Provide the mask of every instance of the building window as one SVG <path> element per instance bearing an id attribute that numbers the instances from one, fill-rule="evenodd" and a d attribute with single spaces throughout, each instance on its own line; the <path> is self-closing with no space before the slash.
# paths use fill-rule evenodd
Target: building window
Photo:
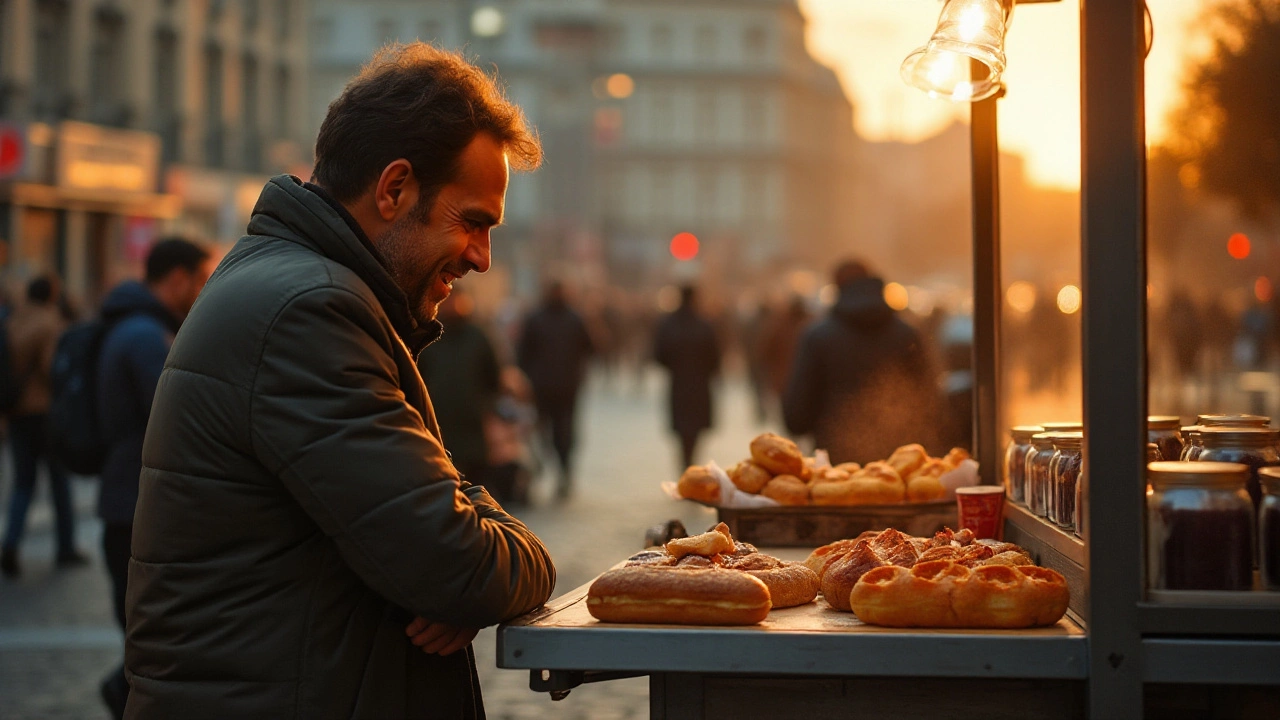
<path id="1" fill-rule="evenodd" d="M 289 36 L 294 15 L 292 3 L 292 0 L 277 0 L 276 5 L 276 12 L 275 23 L 278 39 L 283 40 Z"/>
<path id="2" fill-rule="evenodd" d="M 653 89 L 650 99 L 650 120 L 651 136 L 653 140 L 666 141 L 673 137 L 675 128 L 674 105 L 670 92 L 667 88 L 659 87 Z"/>
<path id="3" fill-rule="evenodd" d="M 293 130 L 295 126 L 291 109 L 292 105 L 293 83 L 292 73 L 287 65 L 282 64 L 277 67 L 276 73 L 275 94 L 276 104 L 273 131 L 277 137 L 288 139 L 295 137 Z"/>
<path id="4" fill-rule="evenodd" d="M 718 52 L 717 43 L 718 39 L 715 27 L 703 25 L 699 27 L 696 32 L 695 39 L 695 55 L 698 60 L 702 62 L 710 62 L 715 60 Z"/>
<path id="5" fill-rule="evenodd" d="M 206 164 L 220 168 L 225 162 L 224 148 L 223 87 L 224 72 L 223 65 L 223 52 L 219 46 L 210 43 L 205 50 L 205 116 L 207 124 L 205 143 Z"/>
<path id="6" fill-rule="evenodd" d="M 660 24 L 654 26 L 651 30 L 651 43 L 654 59 L 660 60 L 668 57 L 672 49 L 672 32 L 670 27 L 664 24 Z"/>
<path id="7" fill-rule="evenodd" d="M 696 98 L 696 114 L 695 133 L 699 140 L 706 141 L 713 140 L 719 136 L 719 116 L 717 99 L 714 88 L 703 88 Z"/>
<path id="8" fill-rule="evenodd" d="M 767 139 L 769 126 L 768 117 L 769 108 L 765 96 L 759 92 L 749 92 L 744 101 L 744 131 L 746 136 L 745 140 L 749 143 Z"/>
<path id="9" fill-rule="evenodd" d="M 256 30 L 259 22 L 259 4 L 258 0 L 242 0 L 244 30 L 248 33 Z"/>
<path id="10" fill-rule="evenodd" d="M 744 37 L 744 45 L 747 55 L 748 60 L 756 59 L 765 54 L 768 40 L 765 28 L 754 25 L 746 29 Z"/>
<path id="11" fill-rule="evenodd" d="M 124 125 L 128 122 L 121 98 L 119 83 L 122 76 L 121 57 L 124 23 L 123 17 L 116 11 L 102 9 L 97 12 L 94 21 L 91 54 L 89 97 L 90 101 L 90 118 L 95 122 L 108 125 Z"/>
<path id="12" fill-rule="evenodd" d="M 261 170 L 262 143 L 259 93 L 260 83 L 258 61 L 253 55 L 245 54 L 242 64 L 242 87 L 243 97 L 242 108 L 243 112 L 242 123 L 244 139 L 244 169 L 254 171 Z"/>
<path id="13" fill-rule="evenodd" d="M 180 156 L 180 131 L 178 107 L 178 42 L 174 29 L 164 28 L 156 32 L 155 43 L 156 60 L 154 68 L 155 126 L 162 139 L 162 156 L 165 163 L 177 162 Z"/>
<path id="14" fill-rule="evenodd" d="M 37 119 L 49 121 L 69 117 L 71 110 L 68 89 L 69 82 L 68 47 L 69 5 L 65 0 L 45 0 L 38 3 L 36 10 L 35 74 L 33 92 L 33 110 Z"/>

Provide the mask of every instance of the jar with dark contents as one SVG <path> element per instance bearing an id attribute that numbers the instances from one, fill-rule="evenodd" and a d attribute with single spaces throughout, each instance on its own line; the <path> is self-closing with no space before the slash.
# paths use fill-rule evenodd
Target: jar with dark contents
<path id="1" fill-rule="evenodd" d="M 1029 510 L 1038 516 L 1047 517 L 1050 498 L 1050 464 L 1053 454 L 1053 433 L 1039 433 L 1032 436 L 1030 448 L 1027 452 L 1024 471 L 1026 487 L 1025 501 Z"/>
<path id="2" fill-rule="evenodd" d="M 1259 471 L 1262 493 L 1258 522 L 1259 548 L 1259 566 L 1264 587 L 1272 591 L 1280 591 L 1280 468 L 1264 468 Z"/>
<path id="3" fill-rule="evenodd" d="M 1050 465 L 1051 499 L 1049 503 L 1049 519 L 1063 528 L 1074 529 L 1076 521 L 1076 508 L 1077 486 L 1082 466 L 1082 452 L 1083 432 L 1064 432 L 1055 434 L 1052 439 L 1054 451 Z"/>
<path id="4" fill-rule="evenodd" d="M 1160 454 L 1160 460 L 1176 460 L 1180 459 L 1183 444 L 1180 433 L 1181 419 L 1176 416 L 1149 416 L 1148 421 L 1148 442 L 1157 444 Z"/>
<path id="5" fill-rule="evenodd" d="M 1253 506 L 1245 490 L 1245 483 L 1251 474 L 1249 468 L 1242 464 L 1204 461 L 1188 462 L 1162 462 L 1149 463 L 1147 506 L 1148 586 L 1154 590 L 1181 590 L 1247 591 L 1252 588 Z"/>
<path id="6" fill-rule="evenodd" d="M 1254 427 L 1202 427 L 1200 432 L 1203 448 L 1196 457 L 1196 461 L 1244 463 L 1251 470 L 1246 487 L 1256 509 L 1260 503 L 1261 493 L 1259 478 L 1257 473 L 1260 468 L 1280 465 L 1280 452 L 1277 448 L 1277 442 L 1280 438 L 1280 431 Z"/>
<path id="7" fill-rule="evenodd" d="M 1031 436 L 1044 431 L 1040 426 L 1014 426 L 1010 431 L 1011 438 L 1005 452 L 1004 465 L 1004 481 L 1006 492 L 1011 500 L 1019 502 L 1026 502 L 1026 478 L 1025 471 L 1027 454 L 1031 448 Z"/>
<path id="8" fill-rule="evenodd" d="M 1085 489 L 1087 485 L 1087 470 L 1083 462 L 1080 473 L 1076 486 L 1074 524 L 1073 522 L 1074 534 L 1082 539 L 1085 538 L 1084 524 L 1085 504 L 1087 497 L 1085 493 Z"/>
<path id="9" fill-rule="evenodd" d="M 1185 461 L 1197 460 L 1199 452 L 1203 449 L 1200 434 L 1201 426 L 1197 425 L 1190 426 L 1183 426 L 1180 430 L 1183 441 L 1183 446 L 1180 454 L 1179 459 Z"/>

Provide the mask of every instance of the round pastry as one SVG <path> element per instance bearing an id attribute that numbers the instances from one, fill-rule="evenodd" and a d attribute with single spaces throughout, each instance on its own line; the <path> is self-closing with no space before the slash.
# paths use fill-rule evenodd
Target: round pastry
<path id="1" fill-rule="evenodd" d="M 815 458 L 809 457 L 803 457 L 803 464 L 801 472 L 797 475 L 801 480 L 807 483 L 811 481 L 817 469 L 815 465 L 816 461 Z"/>
<path id="2" fill-rule="evenodd" d="M 729 469 L 727 474 L 736 487 L 743 491 L 757 495 L 772 478 L 772 474 L 764 468 L 749 460 L 743 460 Z"/>
<path id="3" fill-rule="evenodd" d="M 994 628 L 1020 628 L 1050 625 L 1057 622 L 1066 611 L 1069 597 L 1065 581 L 1061 575 L 1049 569 L 1032 566 L 1014 567 L 995 565 L 974 568 L 967 582 L 957 583 L 951 597 L 952 605 L 961 627 Z"/>
<path id="4" fill-rule="evenodd" d="M 773 499 L 782 505 L 807 505 L 809 501 L 809 489 L 805 482 L 794 476 L 788 475 L 778 475 L 768 482 L 762 490 L 760 495 Z"/>
<path id="5" fill-rule="evenodd" d="M 884 462 L 873 462 L 863 468 L 846 481 L 826 483 L 814 486 L 810 491 L 814 505 L 857 505 L 902 503 L 906 496 L 906 486 L 896 472 Z"/>
<path id="6" fill-rule="evenodd" d="M 869 533 L 864 533 L 857 538 L 851 539 L 843 539 L 815 549 L 803 563 L 812 570 L 821 578 L 830 564 L 852 550 L 856 545 L 858 541 L 866 538 Z M 869 531 L 871 536 L 875 535 L 875 531 Z"/>
<path id="7" fill-rule="evenodd" d="M 929 459 L 924 447 L 916 443 L 897 448 L 886 461 L 902 478 L 906 478 L 922 466 Z"/>
<path id="8" fill-rule="evenodd" d="M 937 477 L 917 474 L 907 481 L 907 502 L 930 502 L 940 500 L 946 497 L 946 490 L 939 481 Z"/>
<path id="9" fill-rule="evenodd" d="M 963 448 L 955 447 L 941 460 L 945 463 L 949 470 L 954 469 L 963 461 L 971 458 L 970 453 Z"/>
<path id="10" fill-rule="evenodd" d="M 804 473 L 804 459 L 797 446 L 793 441 L 771 433 L 765 433 L 753 439 L 750 444 L 750 450 L 753 461 L 773 474 L 798 476 Z"/>
<path id="11" fill-rule="evenodd" d="M 810 568 L 798 563 L 782 563 L 778 566 L 766 569 L 748 570 L 744 572 L 761 580 L 769 588 L 772 607 L 777 608 L 793 607 L 811 602 L 816 598 L 820 585 L 818 577 Z"/>
<path id="12" fill-rule="evenodd" d="M 604 622 L 715 625 L 746 625 L 758 623 L 766 617 L 771 607 L 770 593 L 763 581 L 747 573 L 716 569 L 675 571 L 665 568 L 641 567 L 626 567 L 607 571 L 590 586 L 587 597 L 587 609 L 593 617 Z"/>
<path id="13" fill-rule="evenodd" d="M 851 475 L 860 470 L 862 466 L 856 462 L 844 462 L 846 463 L 841 463 L 835 466 L 835 468 L 843 471 Z"/>
<path id="14" fill-rule="evenodd" d="M 720 501 L 721 492 L 719 480 L 709 469 L 703 466 L 690 466 L 682 475 L 677 484 L 677 490 L 683 498 L 699 501 L 713 505 L 717 505 Z"/>
<path id="15" fill-rule="evenodd" d="M 867 572 L 851 590 L 849 601 L 851 609 L 862 622 L 893 627 L 958 627 L 959 621 L 952 606 L 950 594 L 957 581 L 963 582 L 968 579 L 970 569 L 942 560 L 918 564 L 911 569 L 895 566 L 880 567 Z"/>
<path id="16" fill-rule="evenodd" d="M 816 485 L 829 482 L 840 482 L 850 479 L 850 472 L 836 467 L 827 467 L 815 470 L 812 478 L 809 482 L 810 489 Z"/>

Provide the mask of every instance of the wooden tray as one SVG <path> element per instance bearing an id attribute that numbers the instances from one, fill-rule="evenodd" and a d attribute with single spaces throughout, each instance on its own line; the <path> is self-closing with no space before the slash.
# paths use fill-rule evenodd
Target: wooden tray
<path id="1" fill-rule="evenodd" d="M 743 509 L 717 508 L 719 520 L 727 524 L 734 538 L 760 546 L 791 547 L 814 547 L 857 535 L 868 530 L 880 530 L 890 527 L 911 535 L 927 537 L 946 527 L 957 528 L 957 508 L 954 501 L 855 506 L 791 506 Z"/>

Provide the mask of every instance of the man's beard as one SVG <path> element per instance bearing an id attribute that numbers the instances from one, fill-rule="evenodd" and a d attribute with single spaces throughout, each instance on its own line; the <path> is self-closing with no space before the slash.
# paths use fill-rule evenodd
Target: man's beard
<path id="1" fill-rule="evenodd" d="M 375 244 L 387 266 L 387 270 L 397 285 L 406 294 L 410 312 L 419 325 L 435 320 L 438 304 L 428 296 L 434 282 L 436 273 L 428 256 L 430 243 L 424 241 L 421 237 L 422 220 L 416 217 L 416 213 L 410 213 L 391 224 Z"/>

